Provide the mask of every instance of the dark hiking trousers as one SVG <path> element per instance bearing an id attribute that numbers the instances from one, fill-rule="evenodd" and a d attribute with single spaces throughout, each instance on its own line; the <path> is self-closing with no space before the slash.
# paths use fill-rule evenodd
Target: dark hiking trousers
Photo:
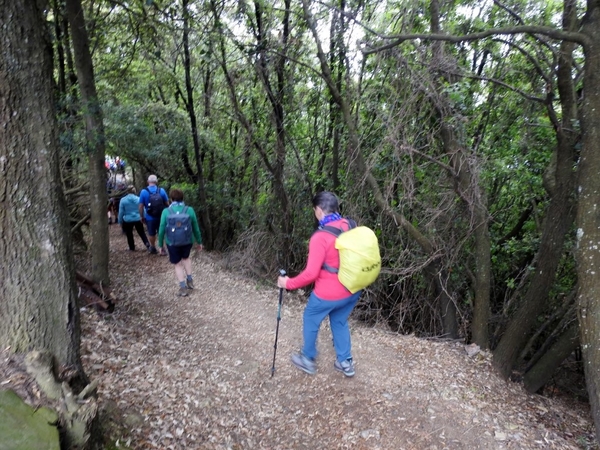
<path id="1" fill-rule="evenodd" d="M 135 250 L 135 246 L 133 232 L 134 227 L 146 247 L 150 245 L 144 229 L 143 223 L 141 221 L 129 222 L 123 221 L 123 230 L 126 234 L 128 245 L 130 250 Z"/>

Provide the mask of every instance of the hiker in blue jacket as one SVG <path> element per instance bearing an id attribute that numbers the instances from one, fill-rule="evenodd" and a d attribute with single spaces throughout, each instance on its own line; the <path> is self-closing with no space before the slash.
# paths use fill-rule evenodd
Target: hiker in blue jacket
<path id="1" fill-rule="evenodd" d="M 128 194 L 123 197 L 120 201 L 118 215 L 118 222 L 126 235 L 129 248 L 130 251 L 135 251 L 135 245 L 133 233 L 133 229 L 135 229 L 147 249 L 150 249 L 150 244 L 144 229 L 138 207 L 139 202 L 139 198 L 135 193 L 135 188 L 131 185 L 128 189 Z"/>
<path id="2" fill-rule="evenodd" d="M 142 222 L 146 224 L 150 243 L 151 244 L 149 250 L 151 254 L 157 254 L 158 252 L 155 246 L 156 242 L 156 237 L 163 209 L 169 206 L 168 197 L 164 189 L 158 186 L 158 180 L 157 176 L 152 174 L 147 178 L 148 186 L 141 191 L 139 198 L 139 212 Z M 160 247 L 160 255 L 166 255 L 164 248 Z"/>
<path id="3" fill-rule="evenodd" d="M 190 255 L 194 242 L 198 245 L 198 249 L 202 250 L 202 240 L 196 214 L 193 208 L 183 203 L 184 195 L 180 189 L 170 189 L 171 205 L 162 212 L 158 236 L 158 244 L 160 248 L 166 240 L 170 261 L 175 267 L 175 275 L 179 285 L 178 296 L 187 296 L 189 291 L 194 289 L 192 273 L 192 265 Z"/>

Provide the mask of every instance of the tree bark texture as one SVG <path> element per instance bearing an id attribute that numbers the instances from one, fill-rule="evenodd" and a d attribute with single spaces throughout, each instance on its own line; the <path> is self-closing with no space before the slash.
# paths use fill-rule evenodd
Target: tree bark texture
<path id="1" fill-rule="evenodd" d="M 588 1 L 588 10 L 583 22 L 582 31 L 588 35 L 591 42 L 584 49 L 585 54 L 584 93 L 583 102 L 581 107 L 582 145 L 579 165 L 578 204 L 576 220 L 577 224 L 577 270 L 579 287 L 578 300 L 582 350 L 588 394 L 596 429 L 596 439 L 600 441 L 600 276 L 600 157 L 598 150 L 600 140 L 600 3 Z"/>
<path id="2" fill-rule="evenodd" d="M 529 392 L 534 393 L 544 386 L 551 378 L 555 371 L 566 358 L 570 356 L 579 344 L 578 336 L 579 332 L 579 328 L 578 324 L 575 320 L 559 337 L 555 343 L 548 349 L 540 359 L 525 375 L 523 379 L 524 385 Z"/>
<path id="3" fill-rule="evenodd" d="M 102 112 L 96 90 L 92 60 L 89 48 L 89 42 L 85 24 L 85 20 L 80 0 L 66 0 L 66 7 L 70 25 L 75 62 L 82 102 L 82 113 L 85 119 L 90 185 L 91 239 L 92 271 L 91 275 L 94 280 L 101 283 L 109 283 L 108 261 L 109 249 L 107 213 L 108 200 L 106 186 L 105 149 L 105 137 Z"/>
<path id="4" fill-rule="evenodd" d="M 52 63 L 49 42 L 46 38 L 42 9 L 38 2 L 19 0 L 0 0 L 0 120 L 0 246 L 0 345 L 14 352 L 24 352 L 35 349 L 48 351 L 62 364 L 80 368 L 79 347 L 80 335 L 74 267 L 70 245 L 66 206 L 60 183 L 58 146 L 52 84 Z"/>

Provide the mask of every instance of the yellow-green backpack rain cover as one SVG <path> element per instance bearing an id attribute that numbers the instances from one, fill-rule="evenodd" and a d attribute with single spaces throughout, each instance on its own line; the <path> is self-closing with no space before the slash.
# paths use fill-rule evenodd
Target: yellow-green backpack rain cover
<path id="1" fill-rule="evenodd" d="M 380 273 L 381 265 L 381 260 L 377 238 L 374 232 L 369 228 L 365 226 L 358 226 L 342 233 L 337 238 L 335 242 L 335 248 L 339 250 L 340 264 L 338 275 L 339 280 L 352 294 L 368 286 L 374 282 Z"/>

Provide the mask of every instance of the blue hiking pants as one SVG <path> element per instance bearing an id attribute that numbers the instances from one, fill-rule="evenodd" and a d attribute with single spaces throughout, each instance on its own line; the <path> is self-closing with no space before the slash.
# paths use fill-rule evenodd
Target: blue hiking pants
<path id="1" fill-rule="evenodd" d="M 335 351 L 338 361 L 341 362 L 352 357 L 351 350 L 351 341 L 348 320 L 349 316 L 356 304 L 362 291 L 358 292 L 340 300 L 333 301 L 323 300 L 317 297 L 314 292 L 311 293 L 303 316 L 303 337 L 304 341 L 302 353 L 313 361 L 317 355 L 316 345 L 319 329 L 321 324 L 324 319 L 329 316 Z"/>

